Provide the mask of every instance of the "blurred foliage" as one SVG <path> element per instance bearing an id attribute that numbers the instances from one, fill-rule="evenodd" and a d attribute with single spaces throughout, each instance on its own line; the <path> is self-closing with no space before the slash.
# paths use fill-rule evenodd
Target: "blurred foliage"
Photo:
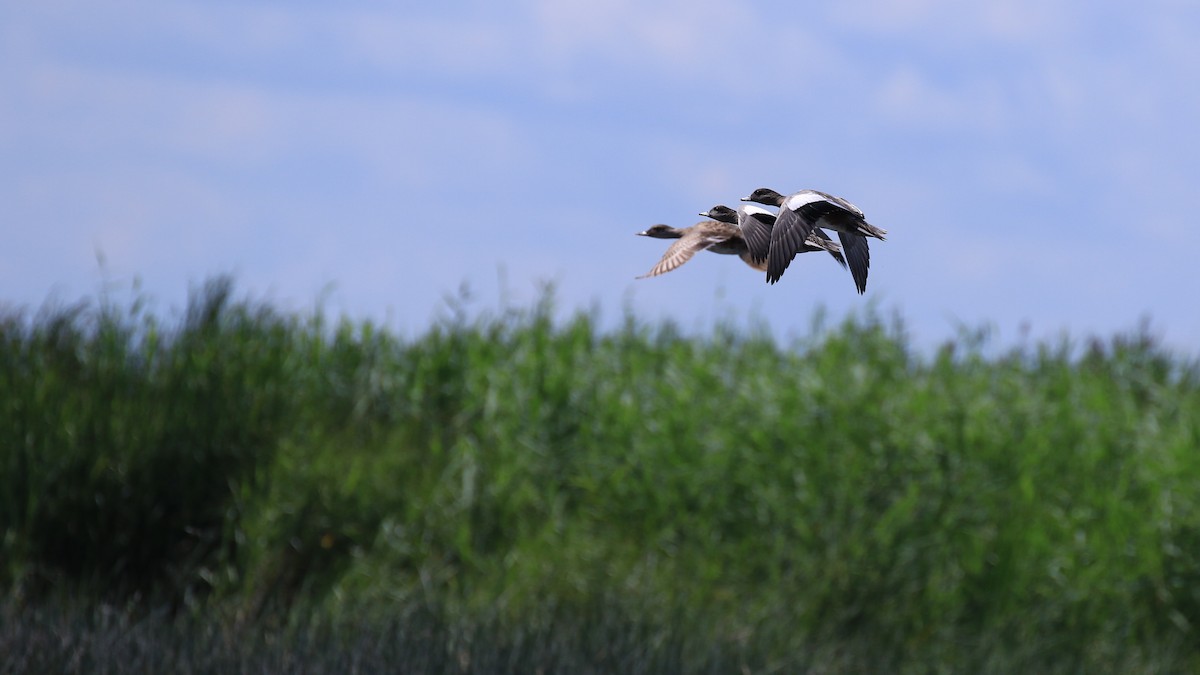
<path id="1" fill-rule="evenodd" d="M 422 335 L 404 340 L 372 324 L 292 316 L 234 297 L 229 280 L 216 279 L 195 293 L 176 327 L 133 305 L 98 304 L 0 315 L 0 587 L 24 607 L 65 595 L 142 606 L 220 613 L 236 626 L 288 620 L 298 607 L 330 618 L 387 620 L 432 605 L 449 625 L 485 626 L 489 644 L 552 632 L 547 626 L 586 625 L 571 640 L 612 629 L 614 645 L 644 639 L 672 648 L 652 653 L 664 670 L 753 664 L 753 669 L 847 669 L 884 664 L 915 670 L 1194 669 L 1200 657 L 1200 366 L 1159 346 L 1145 327 L 1110 339 L 990 348 L 987 331 L 966 331 L 928 356 L 914 349 L 901 321 L 869 310 L 827 327 L 818 314 L 810 334 L 785 347 L 764 330 L 719 325 L 699 337 L 627 316 L 616 329 L 600 330 L 595 312 L 556 318 L 552 292 L 530 307 L 471 314 L 459 303 Z"/>

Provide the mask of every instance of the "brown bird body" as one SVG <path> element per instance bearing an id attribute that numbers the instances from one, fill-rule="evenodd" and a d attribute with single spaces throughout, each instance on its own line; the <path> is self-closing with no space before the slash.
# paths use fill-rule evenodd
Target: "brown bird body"
<path id="1" fill-rule="evenodd" d="M 677 239 L 666 251 L 658 263 L 646 274 L 638 277 L 639 279 L 656 276 L 672 271 L 688 261 L 699 251 L 706 250 L 720 254 L 737 255 L 748 265 L 758 271 L 765 272 L 767 268 L 766 260 L 753 260 L 741 230 L 738 226 L 713 220 L 707 220 L 685 228 L 677 228 L 662 224 L 652 226 L 638 235 L 664 239 Z"/>

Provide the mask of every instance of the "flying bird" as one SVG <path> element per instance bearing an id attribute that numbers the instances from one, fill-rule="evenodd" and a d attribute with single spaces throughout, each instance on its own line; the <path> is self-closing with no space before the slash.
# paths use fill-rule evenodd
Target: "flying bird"
<path id="1" fill-rule="evenodd" d="M 775 226 L 772 231 L 767 260 L 767 281 L 772 284 L 778 281 L 793 259 L 808 243 L 813 232 L 821 228 L 837 231 L 853 278 L 860 295 L 865 290 L 870 261 L 870 255 L 866 237 L 884 240 L 887 230 L 868 224 L 862 211 L 847 200 L 814 190 L 801 190 L 786 197 L 769 188 L 760 188 L 741 200 L 780 207 Z"/>
<path id="2" fill-rule="evenodd" d="M 735 224 L 710 220 L 684 228 L 677 228 L 662 224 L 652 226 L 638 235 L 661 239 L 678 239 L 666 251 L 659 262 L 646 274 L 638 277 L 639 279 L 660 275 L 673 270 L 690 260 L 698 251 L 707 250 L 720 254 L 737 255 L 751 267 L 759 271 L 767 271 L 766 262 L 762 260 L 755 261 L 751 256 L 741 229 Z"/>
<path id="3" fill-rule="evenodd" d="M 705 212 L 698 214 L 722 222 L 738 225 L 746 241 L 752 262 L 761 264 L 767 260 L 772 231 L 776 222 L 776 215 L 763 208 L 748 204 L 734 209 L 724 205 L 717 205 Z M 839 245 L 831 240 L 823 231 L 815 229 L 797 253 L 826 250 L 843 267 L 848 266 Z"/>

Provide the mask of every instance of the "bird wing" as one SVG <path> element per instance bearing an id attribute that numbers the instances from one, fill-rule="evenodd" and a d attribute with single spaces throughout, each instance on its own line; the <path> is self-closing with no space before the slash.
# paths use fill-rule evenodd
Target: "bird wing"
<path id="1" fill-rule="evenodd" d="M 849 267 L 856 286 L 860 294 L 865 293 L 866 284 L 870 262 L 870 254 L 867 239 L 863 236 L 839 231 L 838 235 L 847 259 L 849 263 Z"/>
<path id="2" fill-rule="evenodd" d="M 768 256 L 771 242 L 772 232 L 776 222 L 776 215 L 761 209 L 743 207 L 737 210 L 738 223 L 743 237 L 746 241 L 749 255 L 748 262 L 755 263 L 764 262 Z"/>
<path id="3" fill-rule="evenodd" d="M 838 244 L 834 243 L 826 233 L 819 229 L 814 229 L 807 242 L 807 243 L 813 247 L 811 250 L 824 250 L 830 253 L 833 258 L 845 269 L 848 263 L 842 253 L 841 248 Z"/>
<path id="4" fill-rule="evenodd" d="M 820 218 L 821 222 L 817 226 L 848 233 L 853 233 L 885 240 L 887 232 L 885 229 L 872 225 L 865 220 L 865 216 L 859 208 L 844 198 L 813 190 L 805 190 L 790 197 L 789 201 L 796 198 L 797 202 L 805 201 L 801 210 Z M 809 193 L 805 198 L 798 198 L 803 193 Z"/>
<path id="5" fill-rule="evenodd" d="M 814 190 L 807 191 L 819 196 L 825 200 L 838 206 L 856 215 L 861 219 L 865 219 L 865 216 L 859 208 L 848 200 L 840 197 Z"/>
<path id="6" fill-rule="evenodd" d="M 856 225 L 848 225 L 847 221 L 862 222 L 861 212 L 852 204 L 845 200 L 814 190 L 802 190 L 785 199 L 780 209 L 772 235 L 768 261 L 767 281 L 774 284 L 782 275 L 797 254 L 806 250 L 806 242 L 813 232 L 822 227 L 835 230 L 856 229 Z M 863 266 L 863 280 L 865 284 L 865 266 Z M 851 261 L 852 274 L 856 264 Z M 849 256 L 851 252 L 847 250 L 845 255 Z"/>
<path id="7" fill-rule="evenodd" d="M 672 271 L 687 262 L 698 252 L 706 249 L 713 245 L 727 240 L 728 236 L 708 235 L 693 231 L 686 234 L 671 245 L 665 252 L 661 259 L 647 274 L 637 277 L 639 279 L 657 276 Z"/>
<path id="8" fill-rule="evenodd" d="M 805 242 L 814 229 L 813 220 L 805 216 L 802 210 L 789 208 L 786 201 L 778 215 L 772 232 L 767 259 L 768 263 L 767 281 L 773 284 L 780 278 L 798 252 L 804 248 Z"/>

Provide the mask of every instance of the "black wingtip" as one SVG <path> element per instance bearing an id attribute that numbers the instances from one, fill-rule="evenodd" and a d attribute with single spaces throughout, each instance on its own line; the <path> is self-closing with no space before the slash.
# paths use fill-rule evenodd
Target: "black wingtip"
<path id="1" fill-rule="evenodd" d="M 866 276 L 864 273 L 861 278 L 857 275 L 853 275 L 853 278 L 858 294 L 862 295 L 866 293 L 865 292 L 867 281 Z"/>

